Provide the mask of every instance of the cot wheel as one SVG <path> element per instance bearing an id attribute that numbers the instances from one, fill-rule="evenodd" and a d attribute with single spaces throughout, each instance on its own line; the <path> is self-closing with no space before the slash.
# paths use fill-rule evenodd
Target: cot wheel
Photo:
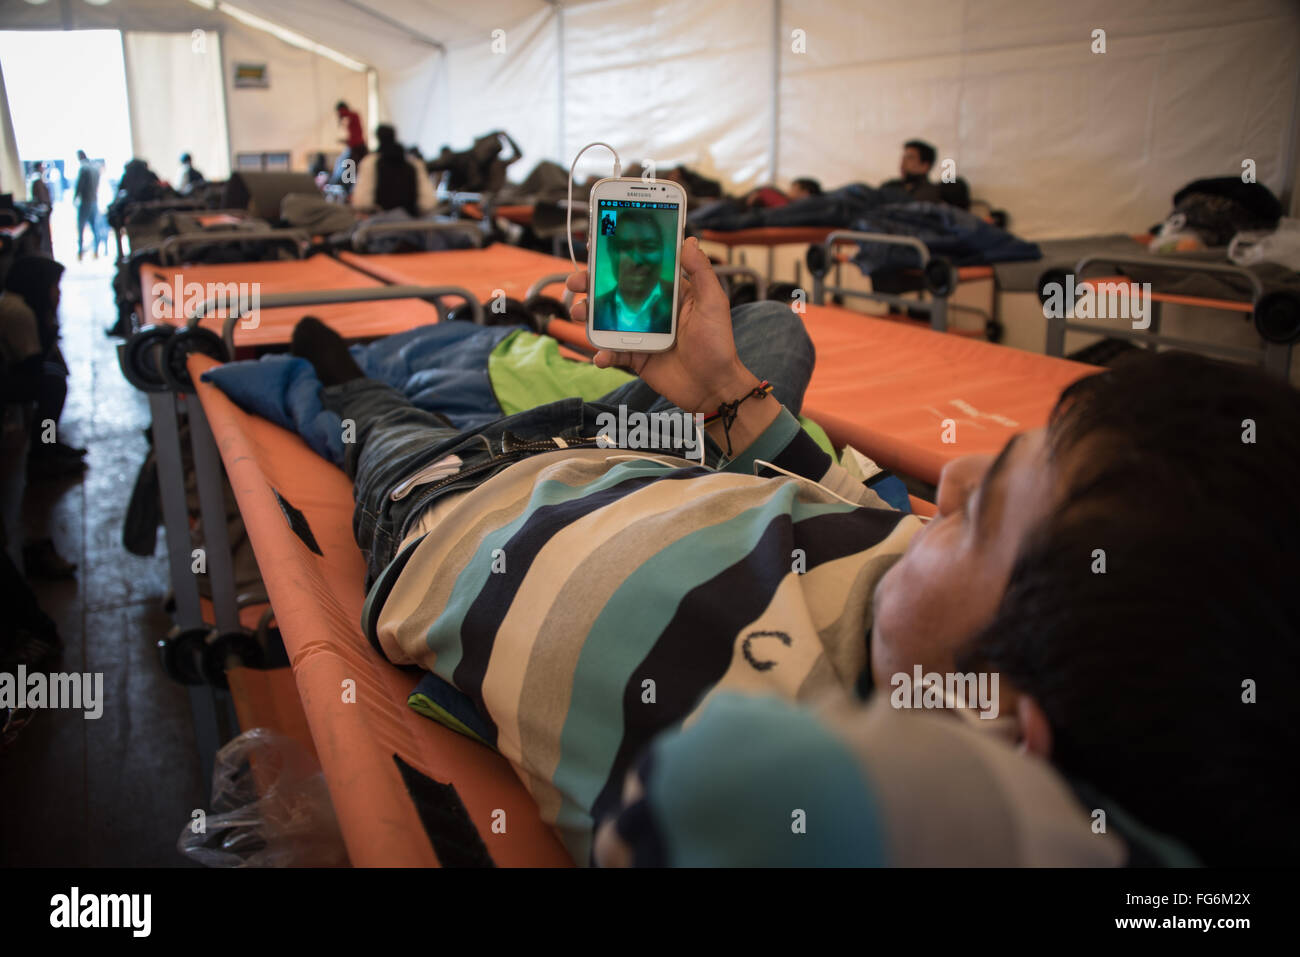
<path id="1" fill-rule="evenodd" d="M 955 290 L 957 283 L 957 276 L 954 267 L 945 258 L 937 257 L 929 260 L 923 270 L 925 286 L 934 296 L 945 297 L 951 294 Z"/>
<path id="2" fill-rule="evenodd" d="M 128 339 L 121 357 L 122 371 L 129 382 L 138 389 L 145 392 L 166 392 L 171 388 L 165 380 L 161 370 L 160 350 L 174 333 L 173 327 L 166 325 L 148 325 L 137 332 Z"/>
<path id="3" fill-rule="evenodd" d="M 824 246 L 819 244 L 813 244 L 808 247 L 805 260 L 811 275 L 815 277 L 824 277 L 828 269 L 827 254 Z"/>
<path id="4" fill-rule="evenodd" d="M 169 678 L 183 685 L 198 685 L 203 683 L 204 679 L 202 660 L 208 630 L 203 627 L 181 631 L 174 635 L 159 640 L 157 644 L 163 669 Z"/>
<path id="5" fill-rule="evenodd" d="M 262 646 L 252 634 L 242 631 L 218 634 L 204 645 L 201 654 L 201 669 L 203 678 L 208 684 L 225 689 L 229 687 L 226 675 L 226 661 L 232 656 L 237 656 L 242 664 L 249 667 L 258 668 L 263 666 L 264 658 Z"/>
<path id="6" fill-rule="evenodd" d="M 545 332 L 546 327 L 550 320 L 558 318 L 567 320 L 571 318 L 568 310 L 560 300 L 540 294 L 536 294 L 523 302 L 533 320 L 533 327 L 539 332 Z"/>
<path id="7" fill-rule="evenodd" d="M 228 358 L 225 345 L 220 336 L 210 329 L 198 326 L 178 329 L 162 346 L 160 370 L 163 378 L 172 390 L 193 394 L 195 387 L 186 364 L 189 354 L 202 354 L 223 362 Z"/>
<path id="8" fill-rule="evenodd" d="M 1259 335 L 1269 342 L 1281 344 L 1292 343 L 1300 339 L 1300 301 L 1294 293 L 1275 291 L 1262 296 L 1254 308 L 1254 322 Z"/>

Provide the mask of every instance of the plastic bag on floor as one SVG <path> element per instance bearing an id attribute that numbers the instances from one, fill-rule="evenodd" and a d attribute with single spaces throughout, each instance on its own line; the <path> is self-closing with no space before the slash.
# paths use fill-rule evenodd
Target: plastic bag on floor
<path id="1" fill-rule="evenodd" d="M 1295 271 L 1300 271 L 1300 219 L 1282 217 L 1275 231 L 1243 231 L 1236 234 L 1229 245 L 1227 253 L 1230 260 L 1237 265 L 1250 266 L 1268 262 L 1276 263 Z"/>
<path id="2" fill-rule="evenodd" d="M 209 867 L 347 866 L 348 857 L 320 767 L 297 741 L 265 728 L 254 728 L 232 739 L 215 756 L 211 809 L 197 812 L 183 830 L 177 844 L 181 853 Z"/>

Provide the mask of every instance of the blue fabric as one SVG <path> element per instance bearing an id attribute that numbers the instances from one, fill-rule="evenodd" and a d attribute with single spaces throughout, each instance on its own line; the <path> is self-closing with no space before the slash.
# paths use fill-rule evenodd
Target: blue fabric
<path id="1" fill-rule="evenodd" d="M 343 461 L 343 448 L 339 416 L 324 409 L 319 396 L 321 383 L 310 363 L 305 359 L 282 354 L 265 356 L 260 360 L 227 363 L 204 372 L 203 380 L 214 384 L 243 409 L 299 434 L 317 454 L 337 464 Z"/>
<path id="2" fill-rule="evenodd" d="M 413 708 L 422 703 L 417 698 L 424 698 L 462 724 L 472 732 L 486 745 L 495 748 L 496 732 L 479 715 L 470 698 L 433 672 L 426 672 L 408 698 L 408 702 Z M 451 727 L 459 733 L 459 729 Z"/>
<path id="3" fill-rule="evenodd" d="M 487 360 L 493 349 L 520 326 L 481 327 L 468 322 L 450 322 L 416 328 L 350 350 L 365 374 L 398 390 L 418 408 L 442 414 L 459 430 L 475 430 L 499 419 L 503 414 L 491 388 Z M 322 384 L 308 360 L 284 355 L 268 355 L 259 360 L 228 363 L 205 372 L 202 379 L 217 386 L 241 408 L 300 434 L 313 450 L 341 468 L 344 450 L 340 415 L 323 407 L 319 393 Z"/>
<path id="4" fill-rule="evenodd" d="M 911 202 L 881 206 L 860 216 L 852 224 L 853 230 L 911 237 L 924 241 L 932 255 L 946 258 L 955 266 L 1038 259 L 1042 256 L 1039 247 L 986 222 L 970 212 L 946 204 Z M 915 267 L 919 265 L 915 251 L 905 247 L 876 243 L 862 243 L 854 260 L 866 275 L 880 268 Z"/>
<path id="5" fill-rule="evenodd" d="M 888 504 L 897 510 L 910 514 L 912 510 L 908 491 L 903 481 L 891 473 L 876 482 L 867 482 L 868 486 Z"/>
<path id="6" fill-rule="evenodd" d="M 913 237 L 925 242 L 933 256 L 943 256 L 958 266 L 1035 259 L 1042 257 L 1039 247 L 994 226 L 967 211 L 943 203 L 914 202 L 903 187 L 887 185 L 877 189 L 858 183 L 774 208 L 750 208 L 728 200 L 698 208 L 688 216 L 688 225 L 696 229 L 734 230 L 765 227 L 800 226 L 832 227 Z M 904 268 L 918 266 L 916 252 L 906 247 L 864 243 L 855 261 L 866 275 L 879 268 Z"/>

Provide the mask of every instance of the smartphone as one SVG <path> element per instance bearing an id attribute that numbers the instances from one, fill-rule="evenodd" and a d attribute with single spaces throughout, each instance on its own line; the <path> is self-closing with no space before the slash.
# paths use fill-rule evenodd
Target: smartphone
<path id="1" fill-rule="evenodd" d="M 591 190 L 588 216 L 589 276 L 587 322 L 587 339 L 596 348 L 616 351 L 663 352 L 675 345 L 680 291 L 680 259 L 686 210 L 686 194 L 680 186 L 672 181 L 632 178 L 600 179 Z"/>

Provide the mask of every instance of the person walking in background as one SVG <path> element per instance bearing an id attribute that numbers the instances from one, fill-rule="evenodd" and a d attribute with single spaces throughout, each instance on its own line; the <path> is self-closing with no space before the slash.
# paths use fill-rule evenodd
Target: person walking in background
<path id="1" fill-rule="evenodd" d="M 355 184 L 358 169 L 368 150 L 361 120 L 358 113 L 350 109 L 345 101 L 339 100 L 335 108 L 339 123 L 344 132 L 339 141 L 345 148 L 338 161 L 330 181 L 333 185 L 342 185 L 349 193 Z M 352 168 L 349 173 L 349 160 Z"/>
<path id="2" fill-rule="evenodd" d="M 33 203 L 42 204 L 48 207 L 52 205 L 50 191 L 48 185 L 44 179 L 44 164 L 38 160 L 34 165 L 29 181 L 30 198 Z"/>
<path id="3" fill-rule="evenodd" d="M 106 163 L 102 161 L 96 161 L 96 167 L 98 179 L 98 199 L 96 213 L 96 239 L 95 254 L 97 258 L 102 247 L 104 257 L 108 257 L 108 238 L 110 230 L 107 215 L 107 211 L 115 196 L 115 190 L 107 173 Z"/>
<path id="4" fill-rule="evenodd" d="M 74 200 L 77 210 L 77 234 L 78 260 L 84 257 L 84 234 L 87 227 L 91 229 L 92 247 L 97 258 L 97 236 L 96 227 L 98 206 L 99 172 L 83 150 L 77 150 L 77 156 L 80 166 L 74 189 Z"/>

